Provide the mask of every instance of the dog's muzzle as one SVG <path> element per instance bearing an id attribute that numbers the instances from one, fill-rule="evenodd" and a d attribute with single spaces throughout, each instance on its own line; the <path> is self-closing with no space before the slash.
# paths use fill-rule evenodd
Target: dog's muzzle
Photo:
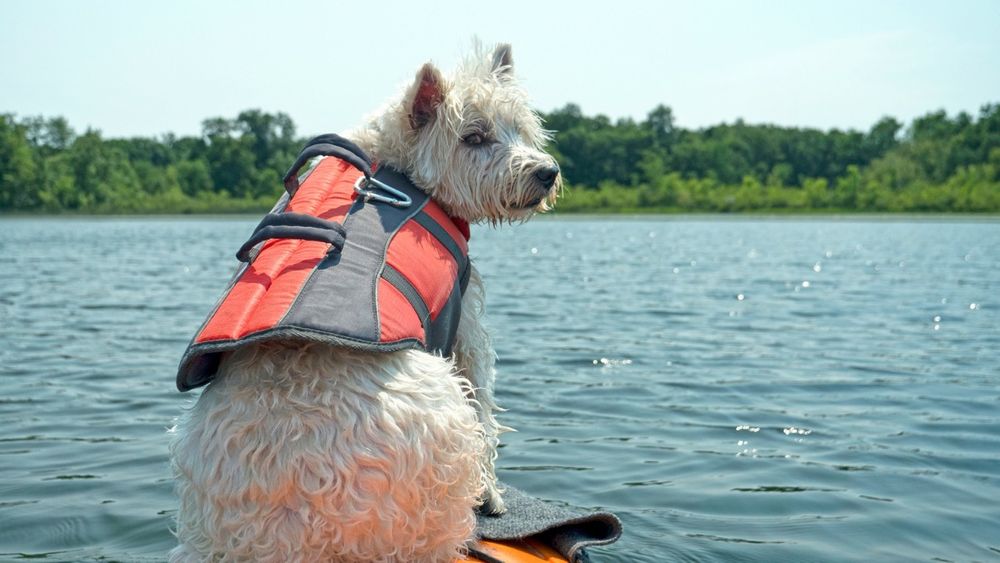
<path id="1" fill-rule="evenodd" d="M 557 178 L 560 172 L 560 168 L 555 164 L 543 166 L 535 170 L 534 175 L 535 179 L 539 181 L 546 190 L 550 190 L 555 184 Z"/>

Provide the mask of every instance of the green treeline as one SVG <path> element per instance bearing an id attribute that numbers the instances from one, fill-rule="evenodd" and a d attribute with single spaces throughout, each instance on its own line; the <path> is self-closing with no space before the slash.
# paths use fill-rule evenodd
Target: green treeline
<path id="1" fill-rule="evenodd" d="M 17 211 L 111 213 L 172 213 L 261 211 L 271 207 L 282 191 L 281 176 L 294 159 L 305 140 L 296 138 L 293 121 L 282 112 L 274 115 L 255 110 L 241 112 L 235 119 L 212 118 L 204 120 L 200 137 L 178 137 L 167 135 L 160 138 L 103 139 L 98 131 L 89 130 L 78 136 L 63 118 L 29 118 L 18 121 L 11 115 L 0 115 L 0 211 Z"/>
<path id="2" fill-rule="evenodd" d="M 985 105 L 976 119 L 963 112 L 951 119 L 943 110 L 916 118 L 906 130 L 896 119 L 885 117 L 865 132 L 750 125 L 741 121 L 691 131 L 676 127 L 670 108 L 656 107 L 642 123 L 623 118 L 613 123 L 605 116 L 587 117 L 574 104 L 546 115 L 546 126 L 557 131 L 554 152 L 572 186 L 558 206 L 561 211 L 824 211 L 1000 212 L 1000 104 Z"/>
<path id="3" fill-rule="evenodd" d="M 824 211 L 1000 212 L 1000 104 L 985 105 L 977 118 L 964 113 L 951 117 L 941 110 L 917 118 L 907 127 L 892 118 L 883 118 L 866 132 L 751 125 L 741 121 L 693 130 L 676 127 L 670 108 L 658 106 L 642 121 L 585 115 L 573 104 L 544 115 L 547 127 L 557 132 L 551 149 L 563 168 L 568 186 L 558 208 L 559 212 Z M 78 135 L 63 118 L 19 117 L 0 113 L 0 212 L 169 213 L 266 211 L 282 191 L 280 177 L 303 143 L 288 115 L 249 110 L 232 119 L 216 118 L 204 120 L 200 137 L 105 139 L 93 129 Z"/>

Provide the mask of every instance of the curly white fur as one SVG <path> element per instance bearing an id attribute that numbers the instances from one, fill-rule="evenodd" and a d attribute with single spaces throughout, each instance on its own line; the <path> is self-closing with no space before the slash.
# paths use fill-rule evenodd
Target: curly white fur
<path id="1" fill-rule="evenodd" d="M 387 353 L 364 353 L 313 343 L 284 342 L 247 346 L 226 356 L 217 375 L 177 426 L 170 454 L 180 500 L 176 533 L 181 544 L 170 553 L 170 561 L 341 561 L 454 561 L 473 537 L 476 507 L 495 514 L 505 510 L 494 473 L 499 433 L 508 429 L 498 424 L 493 393 L 495 353 L 484 325 L 485 290 L 474 268 L 466 291 L 453 357 L 445 358 L 414 350 Z M 509 45 L 501 45 L 489 57 L 480 51 L 448 81 L 430 64 L 424 66 L 403 97 L 350 136 L 378 161 L 401 168 L 453 215 L 468 221 L 522 221 L 554 201 L 560 181 L 539 181 L 538 170 L 554 168 L 555 162 L 540 149 L 547 136 L 513 77 Z M 482 135 L 485 143 L 467 143 L 470 132 Z"/>
<path id="2" fill-rule="evenodd" d="M 493 223 L 526 220 L 536 212 L 547 210 L 559 194 L 561 175 L 554 185 L 540 184 L 534 174 L 543 167 L 558 170 L 555 160 L 541 149 L 550 137 L 513 74 L 513 63 L 509 45 L 501 45 L 489 56 L 480 47 L 448 80 L 430 63 L 424 64 L 402 98 L 379 111 L 366 126 L 349 134 L 366 152 L 407 172 L 414 182 L 426 190 L 452 215 L 474 222 L 486 220 Z M 471 146 L 461 141 L 474 133 L 482 137 L 483 143 Z M 412 125 L 424 118 L 429 120 L 417 128 Z M 432 105 L 430 116 L 422 115 Z"/>
<path id="3" fill-rule="evenodd" d="M 484 489 L 481 481 L 468 478 L 481 472 L 478 465 L 487 445 L 469 396 L 470 386 L 446 359 L 413 350 L 377 355 L 338 350 L 327 346 L 272 344 L 242 348 L 229 358 L 216 380 L 207 388 L 177 433 L 172 453 L 181 501 L 178 534 L 185 545 L 174 552 L 174 561 L 193 551 L 196 561 L 211 556 L 223 561 L 275 561 L 310 560 L 381 561 L 452 560 L 475 526 L 472 510 Z"/>

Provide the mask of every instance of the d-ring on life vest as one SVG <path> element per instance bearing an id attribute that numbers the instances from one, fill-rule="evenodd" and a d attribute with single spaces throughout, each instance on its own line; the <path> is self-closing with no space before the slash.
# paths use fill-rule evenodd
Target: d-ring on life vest
<path id="1" fill-rule="evenodd" d="M 449 217 L 428 195 L 414 185 L 401 173 L 383 165 L 372 175 L 372 162 L 355 144 L 334 134 L 311 139 L 285 177 L 286 192 L 236 255 L 246 262 L 187 348 L 177 373 L 177 385 L 181 392 L 206 384 L 215 376 L 222 354 L 248 344 L 274 340 L 314 341 L 361 350 L 388 351 L 415 348 L 444 355 L 450 355 L 461 313 L 461 300 L 469 275 L 467 222 Z M 298 178 L 300 168 L 315 156 L 325 156 L 305 177 Z"/>

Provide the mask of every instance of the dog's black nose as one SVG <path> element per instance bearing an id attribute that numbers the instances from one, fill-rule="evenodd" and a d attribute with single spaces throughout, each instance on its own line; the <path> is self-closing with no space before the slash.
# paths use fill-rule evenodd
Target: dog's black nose
<path id="1" fill-rule="evenodd" d="M 537 169 L 534 173 L 535 178 L 540 181 L 545 188 L 552 188 L 560 171 L 558 165 L 551 165 L 543 166 Z"/>

